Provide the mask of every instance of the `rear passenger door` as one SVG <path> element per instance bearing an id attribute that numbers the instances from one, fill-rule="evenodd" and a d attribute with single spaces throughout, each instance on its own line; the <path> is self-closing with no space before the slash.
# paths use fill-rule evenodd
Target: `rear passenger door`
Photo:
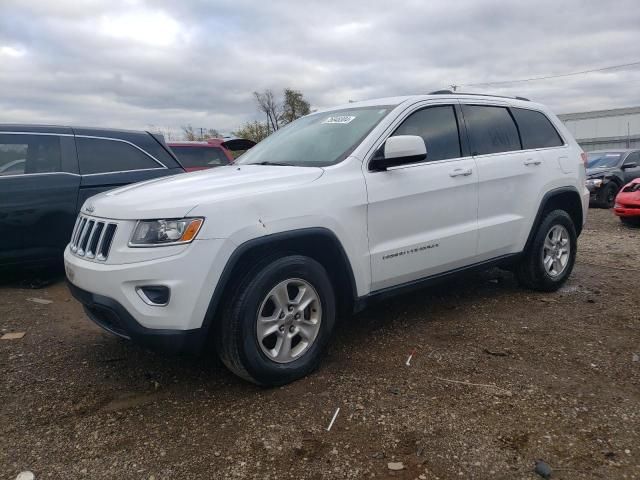
<path id="1" fill-rule="evenodd" d="M 16 264 L 32 260 L 41 260 L 61 257 L 62 251 L 68 240 L 75 221 L 76 211 L 76 201 L 79 184 L 79 177 L 76 170 L 75 147 L 71 132 L 58 127 L 59 133 L 43 131 L 10 131 L 0 132 L 0 233 L 0 264 Z"/>
<path id="2" fill-rule="evenodd" d="M 77 200 L 77 206 L 79 210 L 86 199 L 101 192 L 115 188 L 119 186 L 182 172 L 183 171 L 169 154 L 149 135 L 132 133 L 129 138 L 110 137 L 80 133 L 76 131 L 75 139 L 78 157 L 78 164 L 81 177 L 80 193 Z"/>
<path id="3" fill-rule="evenodd" d="M 529 231 L 531 219 L 535 214 L 541 187 L 544 183 L 545 170 L 550 167 L 547 160 L 535 149 L 523 150 L 519 131 L 511 111 L 506 105 L 474 103 L 461 105 L 468 134 L 471 151 L 477 163 L 479 181 L 478 192 L 478 260 L 482 261 L 521 251 Z"/>

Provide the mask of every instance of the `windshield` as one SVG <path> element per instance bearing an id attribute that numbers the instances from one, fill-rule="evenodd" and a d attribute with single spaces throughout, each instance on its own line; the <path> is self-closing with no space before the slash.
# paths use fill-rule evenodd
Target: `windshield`
<path id="1" fill-rule="evenodd" d="M 375 106 L 340 110 L 309 115 L 301 118 L 274 133 L 237 159 L 236 164 L 266 164 L 321 167 L 335 164 L 345 159 L 374 127 L 380 122 L 393 107 L 389 106 Z"/>
<path id="2" fill-rule="evenodd" d="M 588 153 L 588 157 L 587 168 L 606 168 L 615 167 L 618 163 L 621 157 L 622 153 L 610 152 L 594 152 L 592 153 Z"/>

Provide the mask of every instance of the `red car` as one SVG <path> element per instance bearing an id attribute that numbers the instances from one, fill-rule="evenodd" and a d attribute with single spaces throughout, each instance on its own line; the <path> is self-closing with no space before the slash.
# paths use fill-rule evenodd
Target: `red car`
<path id="1" fill-rule="evenodd" d="M 622 222 L 627 224 L 640 226 L 640 178 L 636 178 L 621 189 L 615 200 L 614 211 L 615 215 L 619 216 Z"/>
<path id="2" fill-rule="evenodd" d="M 236 151 L 247 150 L 256 144 L 253 141 L 244 139 L 235 138 L 226 140 L 222 139 L 209 139 L 205 141 L 195 141 L 173 142 L 168 143 L 168 145 L 174 153 L 186 171 L 189 172 L 226 165 L 232 162 L 234 158 L 231 152 Z"/>

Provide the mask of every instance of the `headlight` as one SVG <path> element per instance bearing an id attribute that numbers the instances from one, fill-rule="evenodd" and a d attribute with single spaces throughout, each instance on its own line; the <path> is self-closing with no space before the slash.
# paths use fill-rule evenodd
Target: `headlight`
<path id="1" fill-rule="evenodd" d="M 592 186 L 597 188 L 601 186 L 603 182 L 603 180 L 601 179 L 590 179 L 586 181 L 586 185 L 588 186 Z"/>
<path id="2" fill-rule="evenodd" d="M 182 244 L 191 242 L 196 236 L 204 222 L 204 218 L 185 218 L 183 219 L 172 219 L 142 220 L 138 222 L 135 228 L 129 244 L 130 247 L 147 247 Z"/>

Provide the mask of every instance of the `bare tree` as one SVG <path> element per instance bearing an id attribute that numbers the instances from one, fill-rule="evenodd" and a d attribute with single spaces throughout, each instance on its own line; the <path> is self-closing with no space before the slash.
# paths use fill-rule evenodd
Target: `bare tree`
<path id="1" fill-rule="evenodd" d="M 197 136 L 191 124 L 184 126 L 181 127 L 183 134 L 183 135 L 187 141 L 193 141 L 197 140 Z"/>
<path id="2" fill-rule="evenodd" d="M 190 124 L 181 127 L 184 138 L 188 141 L 201 141 L 206 140 L 212 138 L 221 138 L 222 136 L 220 132 L 216 129 L 206 128 L 201 127 L 196 129 Z"/>
<path id="3" fill-rule="evenodd" d="M 276 100 L 272 90 L 268 89 L 263 92 L 254 91 L 254 96 L 257 102 L 259 110 L 265 114 L 267 118 L 267 123 L 271 130 L 274 131 L 278 130 L 280 126 L 281 114 L 281 108 Z"/>

